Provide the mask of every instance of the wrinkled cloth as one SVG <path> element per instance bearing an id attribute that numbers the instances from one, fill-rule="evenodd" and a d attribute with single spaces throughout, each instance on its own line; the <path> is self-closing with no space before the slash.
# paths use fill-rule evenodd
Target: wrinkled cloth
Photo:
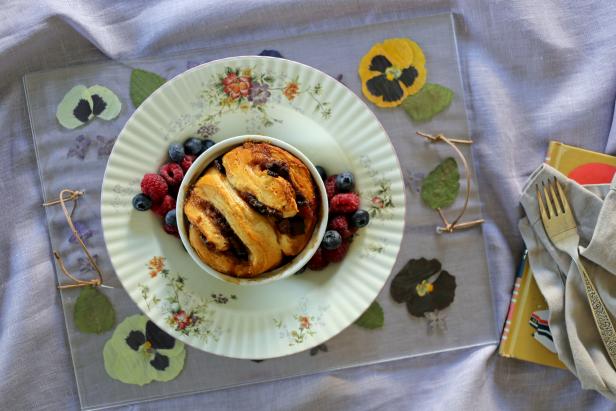
<path id="1" fill-rule="evenodd" d="M 460 15 L 459 48 L 477 174 L 484 205 L 484 232 L 498 325 L 504 323 L 514 281 L 515 271 L 523 246 L 517 227 L 520 211 L 517 206 L 523 184 L 543 158 L 550 138 L 596 150 L 616 154 L 616 130 L 611 131 L 616 91 L 616 9 L 611 2 L 579 1 L 540 2 L 531 0 L 499 2 L 473 0 L 409 1 L 337 0 L 264 0 L 158 1 L 42 0 L 35 2 L 7 0 L 0 10 L 0 176 L 0 250 L 0 388 L 1 408 L 12 410 L 62 410 L 78 408 L 77 393 L 55 278 L 32 142 L 21 82 L 23 73 L 84 62 L 104 56 L 114 59 L 167 54 L 179 51 L 322 31 L 429 14 L 451 9 Z M 501 409 L 609 410 L 615 405 L 594 391 L 584 390 L 570 372 L 498 357 L 494 345 L 305 377 L 143 404 L 130 409 L 231 409 L 238 410 L 273 409 Z"/>
<path id="2" fill-rule="evenodd" d="M 536 192 L 536 187 L 555 178 L 561 183 L 578 226 L 582 262 L 612 318 L 616 318 L 616 262 L 614 258 L 614 248 L 616 233 L 616 176 L 611 185 L 596 186 L 588 189 L 575 182 L 548 165 L 541 165 L 531 176 L 526 184 L 520 201 L 526 214 L 520 221 L 519 226 L 528 250 L 529 262 L 538 286 L 545 298 L 550 312 L 549 325 L 560 360 L 580 379 L 582 387 L 599 391 L 612 401 L 616 401 L 616 372 L 605 349 L 594 321 L 582 278 L 576 263 L 565 253 L 555 248 L 546 233 L 540 215 Z"/>

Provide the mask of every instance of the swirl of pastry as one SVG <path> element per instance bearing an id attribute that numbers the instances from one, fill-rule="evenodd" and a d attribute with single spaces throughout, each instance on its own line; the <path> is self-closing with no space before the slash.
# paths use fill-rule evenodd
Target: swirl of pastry
<path id="1" fill-rule="evenodd" d="M 312 236 L 318 217 L 319 198 L 310 171 L 300 160 L 286 151 L 270 144 L 248 142 L 229 151 L 203 174 L 191 188 L 184 206 L 184 213 L 189 223 L 189 241 L 201 259 L 219 272 L 240 277 L 253 277 L 279 266 L 285 257 L 293 257 L 302 251 Z"/>
<path id="2" fill-rule="evenodd" d="M 223 156 L 223 163 L 228 180 L 234 188 L 241 192 L 250 194 L 267 207 L 280 213 L 283 218 L 294 217 L 298 212 L 293 185 L 282 177 L 288 173 L 283 164 L 275 164 L 270 154 L 270 145 L 249 143 L 245 144 L 232 150 Z"/>
<path id="3" fill-rule="evenodd" d="M 284 221 L 278 224 L 279 232 L 279 242 L 285 255 L 297 255 L 305 247 L 311 236 L 318 219 L 318 206 L 319 198 L 310 172 L 302 162 L 288 152 L 275 146 L 270 145 L 269 148 L 271 156 L 275 162 L 281 163 L 288 167 L 288 180 L 291 184 L 295 192 L 295 201 L 298 207 L 298 215 L 289 220 L 289 230 L 284 229 L 285 225 Z"/>
<path id="4" fill-rule="evenodd" d="M 230 183 L 239 191 L 253 197 L 257 200 L 247 199 L 258 209 L 264 210 L 264 214 L 277 215 L 284 219 L 277 221 L 279 242 L 285 255 L 290 256 L 298 254 L 306 245 L 317 222 L 316 210 L 318 206 L 318 199 L 313 180 L 307 167 L 297 158 L 281 148 L 265 143 L 254 143 L 248 142 L 226 154 L 223 158 L 223 164 Z M 260 202 L 264 207 L 259 207 Z"/>
<path id="5" fill-rule="evenodd" d="M 205 252 L 198 242 L 195 250 L 203 252 L 200 256 L 205 262 L 213 267 L 217 267 L 221 264 L 216 259 L 223 257 L 223 261 L 232 261 L 231 267 L 218 271 L 225 272 L 230 272 L 239 277 L 252 277 L 266 271 L 280 263 L 282 259 L 282 253 L 277 241 L 277 235 L 268 219 L 254 210 L 246 203 L 242 199 L 220 172 L 215 168 L 209 168 L 193 187 L 185 207 L 185 213 L 192 226 L 196 226 L 207 240 L 215 246 L 205 248 L 211 252 Z M 235 245 L 232 253 L 219 253 L 228 250 L 227 244 L 237 242 L 234 236 L 238 237 L 240 243 Z M 191 208 L 200 206 L 199 211 L 195 214 Z M 227 241 L 218 241 L 219 233 Z M 242 252 L 242 244 L 248 249 L 248 253 Z M 208 231 L 211 226 L 217 227 L 212 231 Z M 225 267 L 230 264 L 224 263 Z"/>

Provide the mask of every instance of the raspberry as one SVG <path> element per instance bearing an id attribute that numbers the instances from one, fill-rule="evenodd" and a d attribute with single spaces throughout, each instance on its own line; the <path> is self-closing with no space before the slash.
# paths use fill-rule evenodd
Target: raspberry
<path id="1" fill-rule="evenodd" d="M 171 210 L 175 208 L 176 204 L 175 199 L 169 195 L 166 195 L 161 203 L 153 205 L 151 209 L 154 213 L 162 217 L 163 217 Z"/>
<path id="2" fill-rule="evenodd" d="M 167 195 L 168 191 L 168 186 L 165 180 L 158 174 L 149 173 L 145 174 L 141 182 L 141 191 L 155 202 L 160 202 Z"/>
<path id="3" fill-rule="evenodd" d="M 193 155 L 185 155 L 181 161 L 180 163 L 181 167 L 184 172 L 187 172 L 196 157 Z"/>
<path id="4" fill-rule="evenodd" d="M 342 215 L 337 215 L 330 219 L 328 223 L 328 229 L 337 231 L 343 239 L 347 239 L 352 237 L 356 233 L 357 229 L 349 226 L 348 221 L 346 216 Z"/>
<path id="5" fill-rule="evenodd" d="M 179 237 L 179 234 L 177 226 L 167 224 L 163 224 L 163 228 L 166 233 L 174 236 Z"/>
<path id="6" fill-rule="evenodd" d="M 330 200 L 337 194 L 336 185 L 336 175 L 333 175 L 326 178 L 325 182 L 325 186 L 327 194 L 328 200 Z"/>
<path id="7" fill-rule="evenodd" d="M 333 250 L 329 250 L 323 249 L 323 256 L 326 260 L 330 262 L 335 263 L 342 261 L 346 255 L 348 251 L 350 245 L 350 241 L 343 241 L 343 243 L 337 248 Z"/>
<path id="8" fill-rule="evenodd" d="M 336 194 L 330 201 L 330 213 L 341 213 L 346 214 L 355 212 L 359 209 L 360 201 L 358 194 L 354 193 L 342 193 L 340 194 Z"/>
<path id="9" fill-rule="evenodd" d="M 159 173 L 167 183 L 169 187 L 179 186 L 182 181 L 184 174 L 182 169 L 179 164 L 175 163 L 166 163 L 160 168 Z"/>
<path id="10" fill-rule="evenodd" d="M 315 271 L 319 271 L 327 267 L 328 263 L 329 263 L 327 259 L 325 259 L 323 252 L 325 251 L 320 247 L 319 247 L 316 252 L 313 256 L 309 261 L 307 265 L 309 269 Z"/>

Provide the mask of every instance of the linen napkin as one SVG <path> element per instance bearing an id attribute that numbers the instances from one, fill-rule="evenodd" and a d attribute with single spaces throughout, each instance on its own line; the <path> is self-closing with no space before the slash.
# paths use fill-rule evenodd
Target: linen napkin
<path id="1" fill-rule="evenodd" d="M 560 182 L 567 196 L 577 223 L 580 236 L 580 251 L 583 263 L 614 322 L 616 318 L 616 175 L 610 185 L 582 186 L 562 174 L 545 163 L 533 172 L 524 187 L 520 201 L 526 215 L 519 221 L 519 227 L 528 250 L 529 261 L 539 288 L 546 299 L 550 312 L 549 325 L 560 360 L 580 379 L 583 388 L 597 390 L 612 401 L 616 401 L 616 373 L 606 352 L 592 315 L 581 276 L 576 265 L 568 255 L 556 249 L 547 237 L 540 216 L 536 195 L 536 185 L 555 177 Z"/>

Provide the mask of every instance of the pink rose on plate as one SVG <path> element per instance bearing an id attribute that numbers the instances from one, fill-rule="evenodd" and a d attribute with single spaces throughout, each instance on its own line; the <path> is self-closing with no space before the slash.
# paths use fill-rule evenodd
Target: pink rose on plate
<path id="1" fill-rule="evenodd" d="M 248 97 L 252 84 L 252 78 L 247 76 L 239 76 L 235 73 L 231 72 L 222 80 L 223 90 L 231 99 L 235 100 L 242 97 Z"/>
<path id="2" fill-rule="evenodd" d="M 372 203 L 379 208 L 384 208 L 384 203 L 382 199 L 380 197 L 376 196 L 372 198 Z"/>

